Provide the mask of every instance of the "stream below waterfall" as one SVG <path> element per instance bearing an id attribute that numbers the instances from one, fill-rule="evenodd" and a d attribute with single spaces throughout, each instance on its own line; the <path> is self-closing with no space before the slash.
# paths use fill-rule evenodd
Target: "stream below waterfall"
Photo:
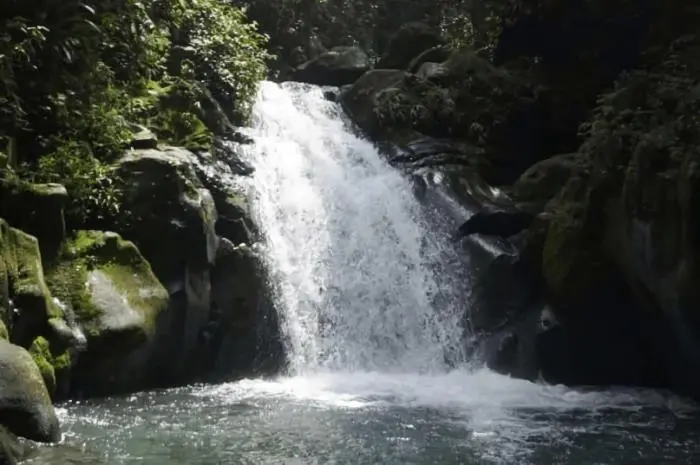
<path id="1" fill-rule="evenodd" d="M 255 141 L 241 154 L 254 168 L 254 217 L 263 236 L 261 249 L 264 254 L 288 356 L 288 374 L 272 379 L 248 379 L 217 385 L 201 385 L 95 400 L 68 403 L 58 408 L 65 437 L 61 446 L 45 449 L 32 463 L 57 464 L 155 465 L 174 464 L 211 465 L 258 464 L 643 464 L 656 465 L 700 462 L 700 417 L 692 404 L 668 393 L 646 390 L 578 390 L 513 379 L 493 373 L 467 357 L 462 349 L 469 308 L 464 308 L 469 289 L 468 263 L 456 259 L 448 229 L 429 217 L 413 195 L 410 182 L 384 160 L 374 147 L 351 132 L 337 105 L 325 99 L 321 88 L 290 83 L 282 85 L 263 82 L 248 135 Z"/>

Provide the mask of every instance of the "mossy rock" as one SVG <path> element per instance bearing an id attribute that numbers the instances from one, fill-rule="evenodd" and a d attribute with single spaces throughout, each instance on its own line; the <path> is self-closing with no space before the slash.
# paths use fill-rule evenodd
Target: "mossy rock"
<path id="1" fill-rule="evenodd" d="M 68 200 L 68 195 L 65 187 L 59 184 L 35 184 L 13 180 L 5 179 L 0 181 L 0 216 L 6 220 L 14 227 L 22 230 L 34 236 L 38 239 L 44 258 L 48 258 L 57 252 L 66 234 L 66 228 L 64 218 L 64 208 Z"/>
<path id="2" fill-rule="evenodd" d="M 607 203 L 610 197 L 603 184 L 599 184 L 587 177 L 573 177 L 565 186 L 548 215 L 549 221 L 542 254 L 542 270 L 550 295 L 555 303 L 575 302 L 592 289 L 605 280 L 607 276 L 616 271 L 604 250 L 605 222 L 604 217 Z"/>
<path id="3" fill-rule="evenodd" d="M 577 175 L 586 173 L 589 169 L 585 155 L 573 153 L 553 156 L 537 163 L 524 172 L 512 187 L 508 189 L 515 201 L 540 211 L 544 209 L 545 205 L 562 191 L 568 180 Z"/>
<path id="4" fill-rule="evenodd" d="M 157 316 L 168 306 L 168 293 L 154 275 L 150 266 L 133 243 L 125 240 L 115 233 L 92 231 L 80 231 L 66 244 L 60 260 L 48 272 L 48 283 L 54 295 L 72 308 L 80 325 L 87 336 L 89 352 L 104 351 L 113 354 L 131 350 L 141 345 L 154 335 Z"/>
<path id="5" fill-rule="evenodd" d="M 55 354 L 48 340 L 42 336 L 38 336 L 33 342 L 29 350 L 42 375 L 48 391 L 50 395 L 54 398 L 58 395 L 64 395 L 67 391 L 71 365 L 71 355 L 69 350 L 64 350 L 63 353 Z"/>
<path id="6" fill-rule="evenodd" d="M 377 116 L 377 109 L 381 96 L 388 92 L 396 92 L 408 74 L 398 70 L 372 70 L 365 74 L 350 87 L 343 91 L 340 97 L 342 106 L 356 124 L 366 133 L 371 136 L 376 135 L 380 128 Z"/>
<path id="7" fill-rule="evenodd" d="M 8 327 L 13 342 L 23 346 L 28 347 L 35 335 L 41 333 L 47 321 L 52 318 L 62 317 L 62 313 L 53 300 L 45 280 L 41 254 L 37 239 L 17 229 L 11 228 L 4 220 L 0 220 L 0 282 L 3 295 L 0 318 Z M 15 314 L 10 318 L 9 298 L 13 301 Z"/>
<path id="8" fill-rule="evenodd" d="M 4 322 L 0 320 L 0 339 L 8 340 L 9 338 L 9 334 L 6 326 Z"/>

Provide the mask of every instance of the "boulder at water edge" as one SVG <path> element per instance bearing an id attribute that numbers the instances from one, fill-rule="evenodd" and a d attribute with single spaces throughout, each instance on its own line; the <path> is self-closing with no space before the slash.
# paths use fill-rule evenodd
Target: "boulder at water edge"
<path id="1" fill-rule="evenodd" d="M 87 347 L 79 354 L 72 373 L 72 390 L 87 393 L 127 390 L 140 388 L 148 374 L 148 369 L 146 353 L 155 333 L 158 316 L 168 308 L 168 294 L 134 244 L 123 239 L 115 233 L 92 231 L 79 231 L 73 239 L 64 246 L 65 250 L 57 264 L 47 270 L 47 279 L 53 294 L 72 309 L 79 325 L 87 338 Z M 36 340 L 31 348 L 40 361 L 49 357 L 44 341 Z M 55 363 L 60 359 L 51 357 Z"/>
<path id="2" fill-rule="evenodd" d="M 60 436 L 59 424 L 42 376 L 31 355 L 22 348 L 0 339 L 0 426 L 6 427 L 11 433 L 34 440 L 42 442 L 54 442 L 59 440 Z"/>
<path id="3" fill-rule="evenodd" d="M 254 244 L 258 235 L 250 215 L 251 167 L 236 152 L 236 147 L 248 142 L 242 139 L 228 144 L 220 141 L 215 144 L 211 153 L 194 153 L 183 149 L 164 147 L 159 150 L 130 150 L 118 163 L 118 169 L 128 188 L 123 208 L 133 219 L 131 226 L 122 231 L 125 237 L 135 242 L 170 295 L 170 306 L 158 321 L 151 373 L 161 386 L 187 382 L 209 375 L 211 370 L 224 371 L 251 372 L 261 358 L 261 352 L 269 352 L 259 341 L 267 337 L 261 333 L 276 332 L 277 325 L 259 298 L 265 293 L 266 283 L 256 267 L 257 259 L 244 244 Z M 226 253 L 235 248 L 233 255 Z"/>

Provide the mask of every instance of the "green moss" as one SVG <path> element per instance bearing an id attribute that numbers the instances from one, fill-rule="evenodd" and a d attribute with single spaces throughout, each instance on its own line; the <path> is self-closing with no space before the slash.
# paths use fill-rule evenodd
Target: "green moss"
<path id="1" fill-rule="evenodd" d="M 34 340 L 29 350 L 29 351 L 35 363 L 38 367 L 47 389 L 50 395 L 53 395 L 56 389 L 56 377 L 54 368 L 50 361 L 52 357 L 48 341 L 44 337 L 39 337 Z"/>
<path id="2" fill-rule="evenodd" d="M 543 251 L 542 261 L 544 277 L 550 290 L 555 295 L 566 293 L 571 285 L 576 284 L 573 275 L 577 269 L 579 250 L 581 246 L 580 227 L 575 221 L 575 213 L 571 210 L 559 212 L 553 219 L 548 228 Z M 573 209 L 577 207 L 569 206 Z"/>
<path id="3" fill-rule="evenodd" d="M 91 272 L 99 271 L 109 279 L 119 293 L 125 297 L 130 307 L 139 310 L 144 318 L 145 330 L 154 331 L 157 314 L 167 306 L 167 293 L 154 276 L 150 266 L 133 243 L 125 240 L 116 234 L 96 231 L 79 231 L 65 247 L 61 261 L 49 272 L 49 284 L 55 296 L 72 307 L 87 336 L 97 336 L 101 330 L 100 318 L 103 314 L 103 310 L 93 303 L 88 280 Z"/>
<path id="4" fill-rule="evenodd" d="M 1 320 L 0 321 L 0 339 L 9 340 L 9 334 L 6 327 L 5 323 Z"/>
<path id="5" fill-rule="evenodd" d="M 29 352 L 40 371 L 50 395 L 55 395 L 57 385 L 61 378 L 67 375 L 72 365 L 70 352 L 66 349 L 63 353 L 56 354 L 52 348 L 48 340 L 39 335 L 32 343 L 30 347 Z"/>
<path id="6" fill-rule="evenodd" d="M 10 227 L 4 220 L 0 220 L 0 256 L 3 263 L 1 272 L 6 275 L 10 285 L 8 289 L 9 295 L 18 307 L 31 314 L 38 320 L 61 316 L 61 311 L 53 301 L 45 280 L 41 254 L 37 239 L 21 231 Z"/>
<path id="7" fill-rule="evenodd" d="M 87 286 L 89 266 L 89 257 L 78 257 L 74 259 L 60 262 L 48 270 L 47 277 L 47 282 L 52 294 L 62 302 L 72 308 L 85 331 L 89 333 L 97 331 L 97 319 L 100 315 L 100 311 L 92 304 Z"/>

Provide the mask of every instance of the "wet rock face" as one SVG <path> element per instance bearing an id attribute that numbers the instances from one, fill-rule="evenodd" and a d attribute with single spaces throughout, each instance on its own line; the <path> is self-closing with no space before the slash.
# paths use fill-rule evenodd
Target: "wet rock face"
<path id="1" fill-rule="evenodd" d="M 250 215 L 250 175 L 253 169 L 235 154 L 235 148 L 249 141 L 242 140 L 226 143 L 218 140 L 211 153 L 194 153 L 180 149 L 147 150 L 130 152 L 120 161 L 119 170 L 131 189 L 124 208 L 138 219 L 124 235 L 136 243 L 167 290 L 170 297 L 169 308 L 157 318 L 152 351 L 151 372 L 152 382 L 159 385 L 175 384 L 212 375 L 230 369 L 229 375 L 249 372 L 265 359 L 258 347 L 260 332 L 272 331 L 259 315 L 267 285 L 251 247 L 257 240 L 258 233 Z M 224 348 L 238 354 L 225 360 Z"/>
<path id="2" fill-rule="evenodd" d="M 118 234 L 95 231 L 79 231 L 74 239 L 65 245 L 60 259 L 46 270 L 51 293 L 70 309 L 85 341 L 81 350 L 70 359 L 70 391 L 87 395 L 135 390 L 148 384 L 149 370 L 148 356 L 155 335 L 157 319 L 169 306 L 168 293 L 152 272 L 151 268 L 134 244 L 124 240 Z M 63 369 L 65 364 L 51 353 L 51 346 L 42 349 L 40 341 L 34 341 L 35 360 L 45 359 L 55 369 Z"/>

